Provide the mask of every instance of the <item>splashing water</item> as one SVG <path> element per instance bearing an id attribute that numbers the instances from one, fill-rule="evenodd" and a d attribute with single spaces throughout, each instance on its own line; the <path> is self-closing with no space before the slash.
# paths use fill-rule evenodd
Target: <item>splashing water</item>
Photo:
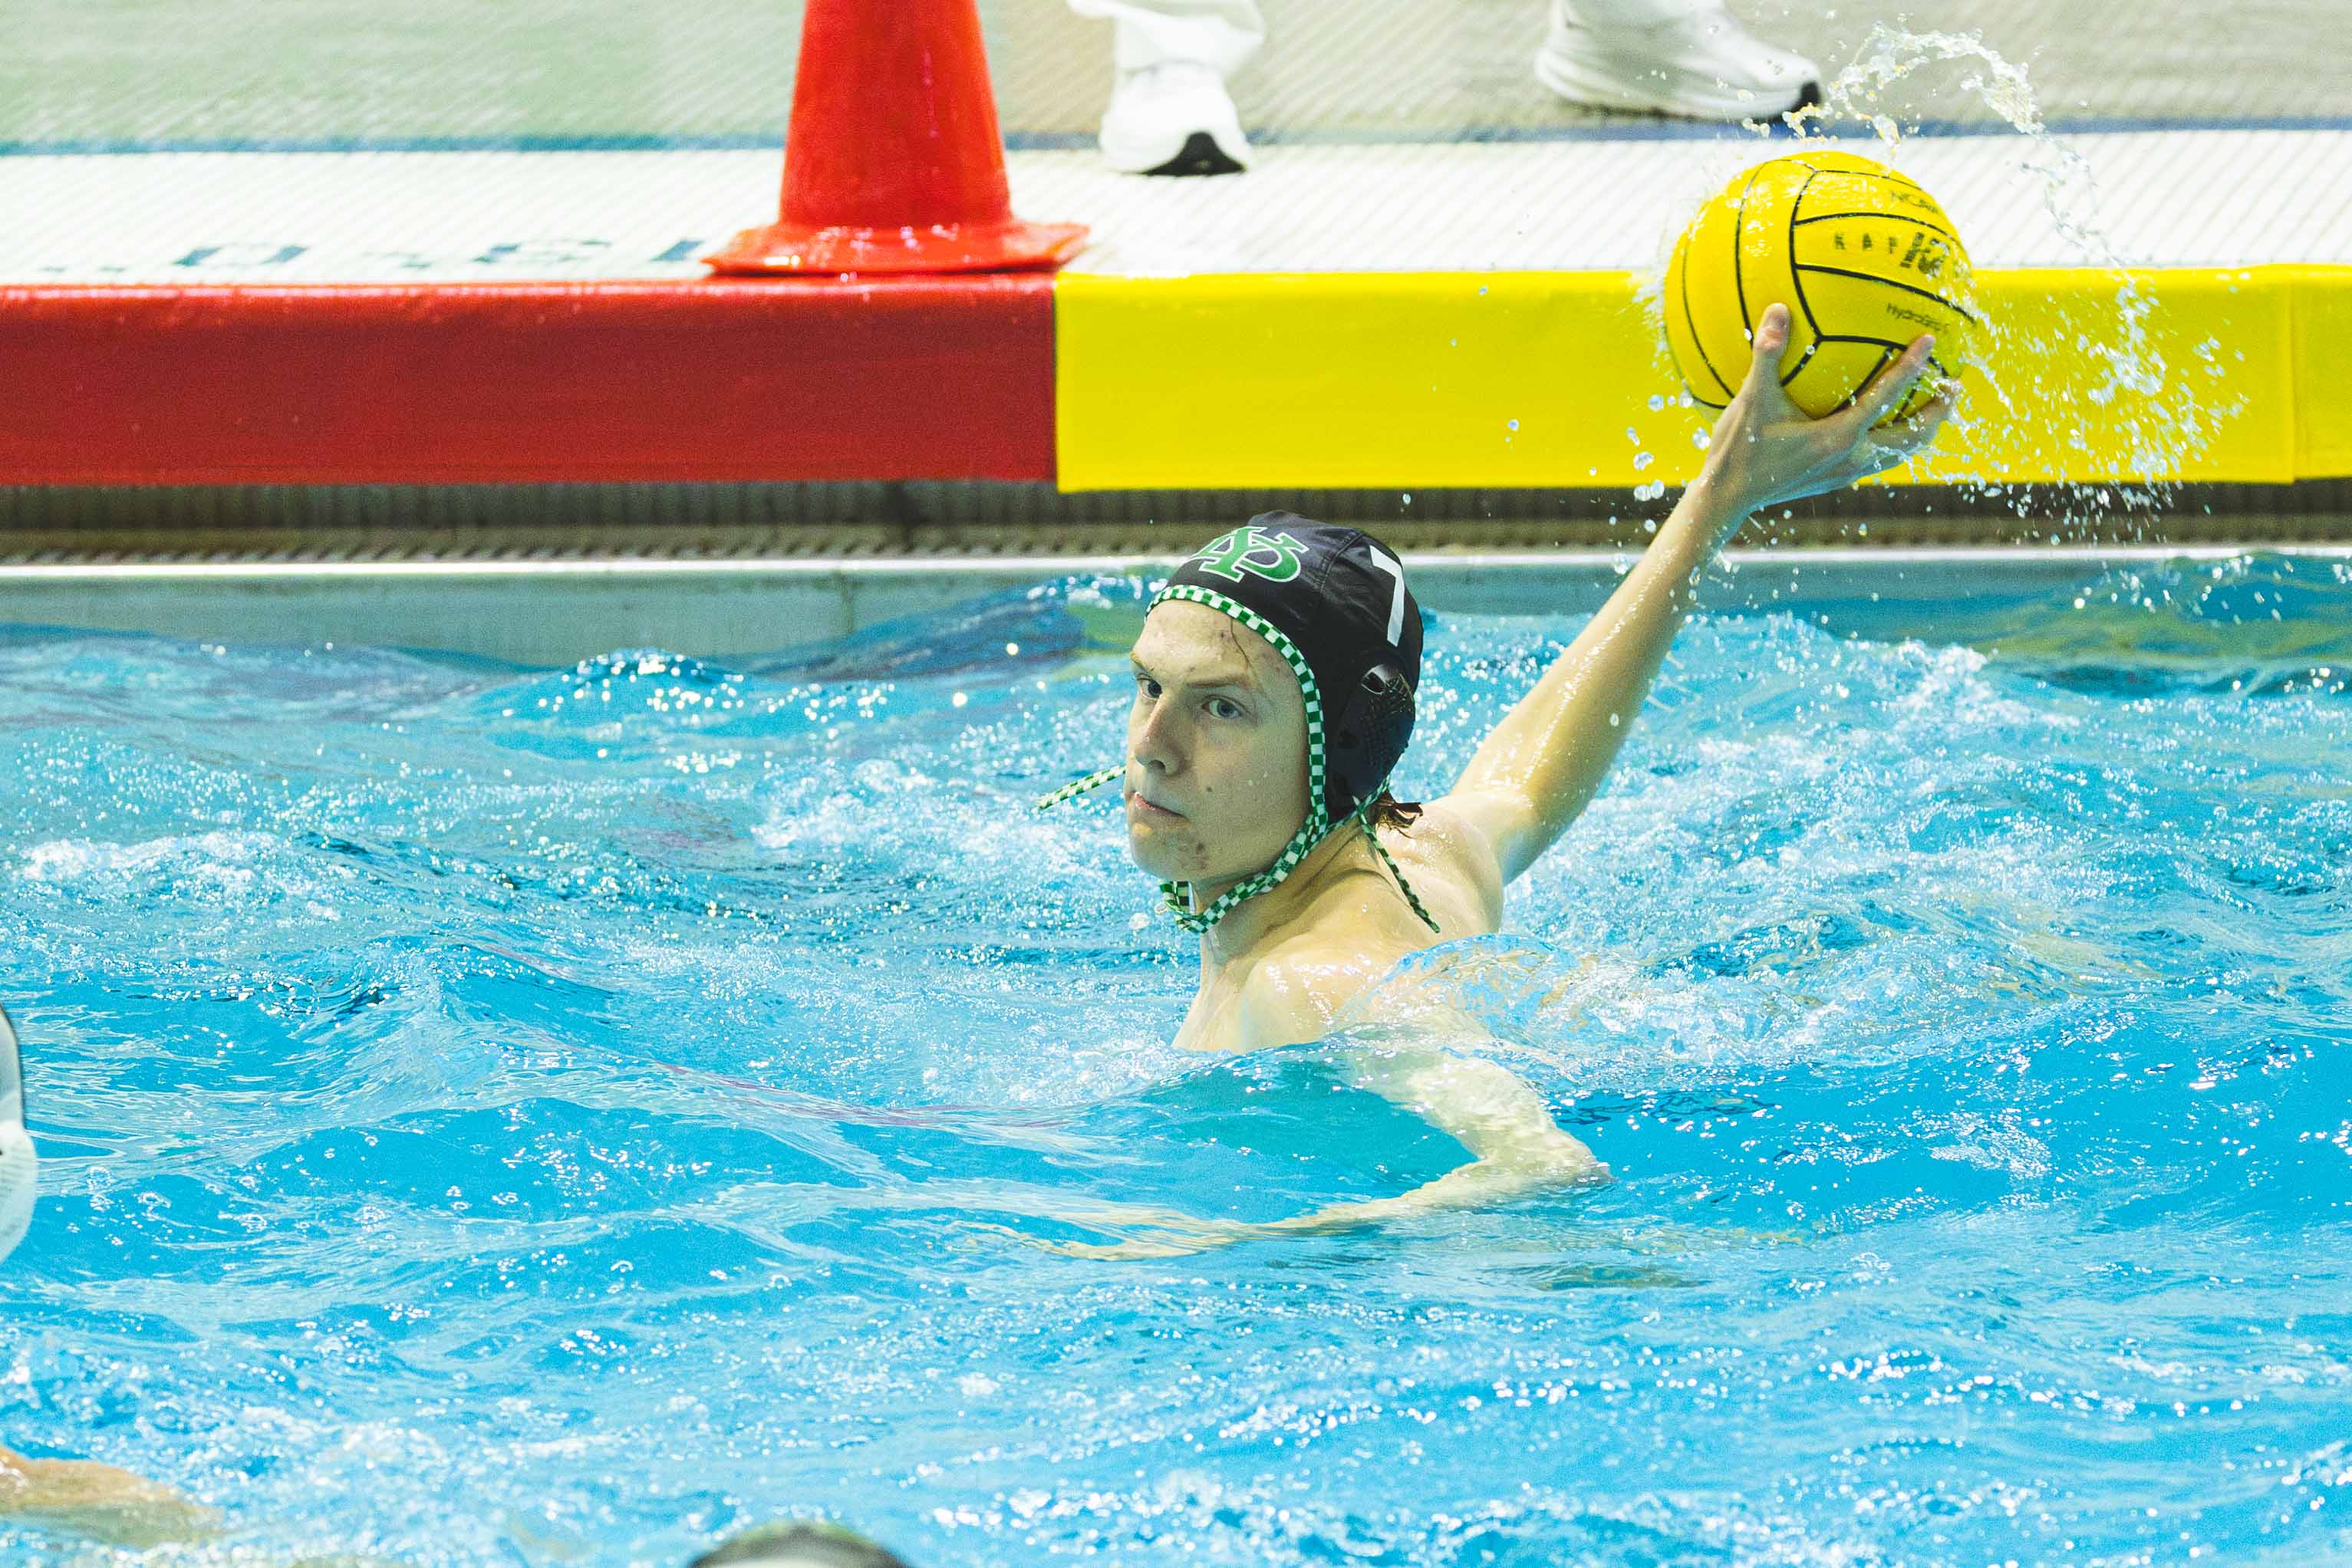
<path id="1" fill-rule="evenodd" d="M 2048 429 L 2032 447 L 2019 452 L 2057 477 L 2042 484 L 1991 482 L 1944 442 L 1914 460 L 1918 477 L 2004 500 L 2018 517 L 2049 521 L 2053 539 L 2108 531 L 2120 521 L 2127 536 L 2170 499 L 2177 474 L 2244 405 L 2228 391 L 2225 346 L 2214 340 L 2188 345 L 2189 363 L 2179 363 L 2157 342 L 2149 326 L 2157 303 L 2145 278 L 2113 244 L 2100 217 L 2102 190 L 2088 158 L 2066 137 L 2051 134 L 2024 67 L 2005 59 L 1978 34 L 1909 29 L 1876 22 L 1854 58 L 1825 86 L 1822 103 L 1794 111 L 1778 130 L 1802 143 L 1850 145 L 1859 127 L 1873 154 L 1899 168 L 1920 142 L 1918 100 L 1948 89 L 1995 115 L 2024 139 L 2014 167 L 2039 188 L 2042 205 L 2073 265 L 2112 270 L 2117 279 L 2109 301 L 2020 323 L 1991 311 L 1972 372 L 1981 395 L 1957 412 L 1951 427 L 1963 434 L 1990 424 L 2010 431 Z M 2053 419 L 2050 387 L 2080 384 L 2068 366 L 2083 361 L 2097 365 L 2099 376 L 2083 394 L 2106 437 L 2124 437 L 2130 479 L 2123 483 L 2074 478 L 2081 467 L 2063 415 Z M 1685 215 L 1746 165 L 1789 150 L 1778 137 L 1761 148 L 1735 142 L 1694 173 Z M 1655 321 L 1666 261 L 1683 225 L 1679 216 L 1661 237 L 1655 268 L 1639 285 L 1640 299 Z M 1663 375 L 1674 376 L 1660 337 Z M 1956 83 L 1942 68 L 1961 68 Z"/>
<path id="2" fill-rule="evenodd" d="M 1880 100 L 1929 65 L 1970 60 L 1982 69 L 1961 78 L 1958 89 L 2023 134 L 2039 137 L 2044 133 L 2044 122 L 2024 68 L 2006 60 L 1983 42 L 1980 35 L 1947 32 L 1918 33 L 1877 21 L 1855 57 L 1826 87 L 1822 104 L 1800 109 L 1785 118 L 1801 135 L 1812 134 L 1842 120 L 1867 121 L 1881 142 L 1892 147 L 1903 139 L 1902 120 L 1880 108 Z"/>

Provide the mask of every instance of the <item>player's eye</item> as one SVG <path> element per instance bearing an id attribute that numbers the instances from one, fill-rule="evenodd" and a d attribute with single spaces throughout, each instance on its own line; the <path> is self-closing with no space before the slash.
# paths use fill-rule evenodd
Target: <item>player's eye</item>
<path id="1" fill-rule="evenodd" d="M 1161 688 L 1156 680 L 1139 672 L 1135 677 L 1139 692 L 1142 696 L 1155 700 L 1161 696 Z"/>
<path id="2" fill-rule="evenodd" d="M 1213 716 L 1222 720 L 1235 720 L 1244 717 L 1244 710 L 1231 700 L 1222 697 L 1210 698 L 1207 707 Z"/>

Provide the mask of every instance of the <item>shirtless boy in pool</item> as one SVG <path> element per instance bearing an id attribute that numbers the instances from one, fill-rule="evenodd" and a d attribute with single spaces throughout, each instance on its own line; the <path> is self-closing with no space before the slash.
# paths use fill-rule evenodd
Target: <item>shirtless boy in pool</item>
<path id="1" fill-rule="evenodd" d="M 1154 600 L 1132 654 L 1137 685 L 1125 764 L 1077 782 L 1045 803 L 1121 779 L 1131 858 L 1160 879 L 1178 922 L 1201 934 L 1201 982 L 1176 1043 L 1200 1051 L 1235 1052 L 1321 1038 L 1342 1009 L 1412 952 L 1499 929 L 1506 887 L 1557 840 L 1597 792 L 1689 607 L 1693 577 L 1752 513 L 1892 468 L 1928 444 L 1949 408 L 1944 395 L 1906 421 L 1875 429 L 1926 365 L 1932 340 L 1922 337 L 1846 409 L 1816 421 L 1795 408 L 1776 374 L 1789 335 L 1789 310 L 1776 304 L 1759 323 L 1745 385 L 1717 422 L 1706 463 L 1634 569 L 1564 654 L 1482 743 L 1448 794 L 1418 806 L 1400 806 L 1385 787 L 1409 737 L 1422 647 L 1418 615 L 1395 557 L 1362 533 L 1271 513 L 1221 538 L 1182 565 Z M 1279 1230 L 1335 1228 L 1589 1179 L 1601 1171 L 1585 1146 L 1557 1126 L 1536 1091 L 1498 1065 L 1434 1055 L 1363 1065 L 1366 1084 L 1412 1107 L 1465 1145 L 1475 1161 L 1402 1197 L 1344 1205 L 1271 1226 L 1219 1225 L 1158 1214 L 1154 1239 L 1061 1248 L 1090 1256 L 1154 1256 Z"/>

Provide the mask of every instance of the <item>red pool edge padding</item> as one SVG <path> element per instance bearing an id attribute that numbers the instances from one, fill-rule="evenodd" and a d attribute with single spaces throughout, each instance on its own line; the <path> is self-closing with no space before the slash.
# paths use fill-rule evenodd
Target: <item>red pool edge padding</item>
<path id="1" fill-rule="evenodd" d="M 1054 479 L 1054 282 L 1049 273 L 897 279 L 264 286 L 34 285 L 0 288 L 0 371 L 10 412 L 0 422 L 0 483 L 23 485 Z"/>

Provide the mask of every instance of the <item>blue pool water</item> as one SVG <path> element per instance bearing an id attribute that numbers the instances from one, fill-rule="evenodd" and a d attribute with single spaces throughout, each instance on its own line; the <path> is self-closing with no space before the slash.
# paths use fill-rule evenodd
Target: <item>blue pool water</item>
<path id="1" fill-rule="evenodd" d="M 1954 640 L 1842 636 L 1801 614 L 1695 621 L 1602 798 L 1515 893 L 1507 933 L 1417 959 L 1353 1037 L 1232 1060 L 1174 1054 L 1192 963 L 1103 805 L 1034 816 L 1032 796 L 1118 753 L 1135 584 L 1055 583 L 810 652 L 724 665 L 634 651 L 552 673 L 376 649 L 240 649 L 19 628 L 0 640 L 0 987 L 24 1033 L 44 1195 L 25 1250 L 0 1270 L 0 1443 L 126 1465 L 219 1508 L 228 1533 L 177 1562 L 273 1563 L 338 1552 L 422 1564 L 674 1563 L 729 1530 L 793 1513 L 853 1521 L 922 1565 L 1046 1563 L 2308 1563 L 2352 1558 L 2352 581 L 2341 563 L 2264 559 L 2111 574 L 1994 616 L 1949 605 Z M 1453 1142 L 1348 1082 L 1344 1058 L 1403 1027 L 1509 1064 L 1614 1168 L 1615 1184 L 1363 1232 L 1124 1265 L 1055 1256 L 1023 1239 L 1116 1240 L 1149 1208 L 1256 1218 L 1409 1188 L 1462 1158 Z M 1578 622 L 1438 616 L 1407 795 L 1430 793 Z M 0 1519 L 0 1562 L 62 1560 L 72 1546 Z"/>

